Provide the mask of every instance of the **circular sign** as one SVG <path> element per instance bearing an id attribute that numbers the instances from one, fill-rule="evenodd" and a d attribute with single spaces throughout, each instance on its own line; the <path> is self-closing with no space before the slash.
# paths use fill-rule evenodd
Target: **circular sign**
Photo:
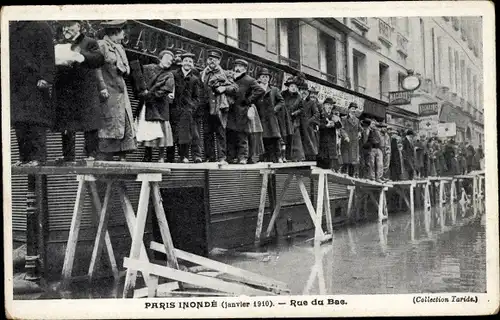
<path id="1" fill-rule="evenodd" d="M 414 75 L 409 75 L 403 79 L 402 82 L 402 87 L 404 90 L 413 91 L 419 88 L 421 84 L 420 78 Z"/>

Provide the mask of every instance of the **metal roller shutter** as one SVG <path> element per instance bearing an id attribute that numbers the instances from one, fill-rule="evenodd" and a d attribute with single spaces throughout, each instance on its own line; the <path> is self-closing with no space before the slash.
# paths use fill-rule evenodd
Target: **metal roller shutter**
<path id="1" fill-rule="evenodd" d="M 286 195 L 284 199 L 284 205 L 288 205 L 303 204 L 304 202 L 296 179 L 293 179 L 290 185 Z M 286 179 L 287 175 L 281 174 L 276 176 L 276 182 L 277 198 L 279 198 L 283 189 L 284 183 Z M 310 179 L 307 177 L 305 177 L 306 178 L 303 179 L 310 197 Z"/>
<path id="2" fill-rule="evenodd" d="M 341 184 L 335 183 L 332 177 L 328 177 L 328 185 L 330 198 L 331 200 L 335 199 L 339 199 L 346 198 L 348 195 L 346 186 Z M 314 180 L 314 190 L 315 194 L 317 194 L 317 190 L 318 180 L 316 177 Z"/>

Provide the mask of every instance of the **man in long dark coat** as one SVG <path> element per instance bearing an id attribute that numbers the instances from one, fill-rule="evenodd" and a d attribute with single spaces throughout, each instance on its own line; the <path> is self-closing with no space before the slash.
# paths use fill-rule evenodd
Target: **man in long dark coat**
<path id="1" fill-rule="evenodd" d="M 317 97 L 318 93 L 319 93 L 315 87 L 312 87 L 308 90 L 301 90 L 301 94 L 303 101 L 303 107 L 301 115 L 301 136 L 306 160 L 311 161 L 315 161 L 318 153 L 318 137 L 319 113 L 319 108 L 320 104 Z"/>
<path id="2" fill-rule="evenodd" d="M 194 54 L 188 53 L 181 54 L 182 64 L 182 68 L 174 72 L 175 86 L 175 107 L 172 111 L 175 125 L 175 139 L 178 146 L 179 157 L 183 163 L 188 163 L 189 147 L 191 145 L 191 151 L 195 163 L 202 163 L 200 131 L 197 125 L 198 121 L 194 118 L 198 115 L 198 110 L 201 104 L 200 102 L 202 86 L 200 79 L 192 72 L 194 65 L 193 60 Z"/>
<path id="3" fill-rule="evenodd" d="M 415 149 L 413 139 L 415 133 L 411 130 L 407 130 L 406 135 L 403 139 L 403 164 L 408 176 L 408 180 L 413 180 L 415 172 Z"/>
<path id="4" fill-rule="evenodd" d="M 239 164 L 247 164 L 249 152 L 248 140 L 249 126 L 248 110 L 251 104 L 255 104 L 260 96 L 264 94 L 264 89 L 260 86 L 256 80 L 247 74 L 248 62 L 242 59 L 236 59 L 234 63 L 234 80 L 238 86 L 238 90 L 234 96 L 234 104 L 229 110 L 227 127 L 228 143 L 228 158 L 232 160 L 237 160 Z"/>
<path id="5" fill-rule="evenodd" d="M 339 111 L 335 107 L 336 102 L 331 97 L 327 97 L 320 107 L 319 128 L 319 142 L 317 160 L 318 167 L 326 169 L 331 169 L 335 171 L 339 170 L 338 151 L 338 141 L 337 137 L 339 133 L 339 130 L 342 126 L 339 115 Z"/>
<path id="6" fill-rule="evenodd" d="M 219 162 L 223 164 L 227 164 L 227 159 L 226 152 L 227 148 L 226 133 L 226 125 L 228 113 L 227 109 L 221 110 L 221 103 L 222 99 L 220 99 L 222 95 L 233 95 L 237 91 L 238 87 L 235 83 L 229 80 L 226 71 L 219 65 L 222 58 L 222 52 L 218 50 L 208 50 L 207 64 L 206 68 L 201 72 L 200 78 L 203 84 L 203 101 L 200 111 L 199 109 L 200 116 L 203 120 L 205 153 L 208 161 L 216 161 L 216 154 Z"/>
<path id="7" fill-rule="evenodd" d="M 63 27 L 64 38 L 63 43 L 69 43 L 72 51 L 76 53 L 77 60 L 67 64 L 57 65 L 55 88 L 57 120 L 55 126 L 56 130 L 62 132 L 63 155 L 64 161 L 75 161 L 75 133 L 83 130 L 85 137 L 85 153 L 87 157 L 96 157 L 98 150 L 98 129 L 102 128 L 104 124 L 100 106 L 97 75 L 96 70 L 104 65 L 104 57 L 96 40 L 86 36 L 81 31 L 81 23 L 77 21 L 67 21 Z"/>
<path id="8" fill-rule="evenodd" d="M 263 156 L 264 161 L 273 162 L 283 162 L 280 156 L 280 145 L 279 141 L 281 137 L 277 114 L 284 106 L 284 100 L 279 89 L 269 84 L 271 78 L 271 74 L 267 68 L 262 68 L 258 74 L 258 82 L 265 91 L 265 92 L 257 101 L 256 105 L 260 118 L 263 130 L 263 140 L 265 152 Z"/>
<path id="9" fill-rule="evenodd" d="M 347 150 L 345 150 L 347 155 L 344 159 L 345 160 L 343 165 L 345 166 L 344 172 L 348 173 L 351 176 L 357 177 L 359 174 L 359 159 L 360 155 L 359 150 L 359 134 L 361 131 L 360 120 L 356 117 L 355 113 L 358 107 L 355 102 L 351 102 L 348 107 L 348 115 L 342 124 L 343 129 L 348 137 L 349 141 Z"/>
<path id="10" fill-rule="evenodd" d="M 11 123 L 15 130 L 18 143 L 21 162 L 36 165 L 46 160 L 46 131 L 53 125 L 56 115 L 51 97 L 51 86 L 54 80 L 55 62 L 52 30 L 49 24 L 45 22 L 29 21 L 10 22 L 10 34 L 9 38 L 10 52 L 10 77 L 11 99 Z"/>
<path id="11" fill-rule="evenodd" d="M 415 147 L 415 173 L 417 178 L 420 178 L 424 176 L 424 163 L 425 147 L 423 138 L 417 138 L 416 142 L 414 143 Z"/>

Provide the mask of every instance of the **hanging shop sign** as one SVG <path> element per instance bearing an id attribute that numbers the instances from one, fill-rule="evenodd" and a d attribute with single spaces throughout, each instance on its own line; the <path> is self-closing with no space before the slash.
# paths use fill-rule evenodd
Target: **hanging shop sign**
<path id="1" fill-rule="evenodd" d="M 412 70 L 408 70 L 408 75 L 402 80 L 401 85 L 405 90 L 412 91 L 416 90 L 420 87 L 421 83 L 421 81 L 419 77 L 415 75 L 414 75 Z"/>
<path id="2" fill-rule="evenodd" d="M 439 119 L 437 115 L 432 115 L 428 116 L 424 116 L 419 118 L 419 134 L 424 135 L 428 137 L 430 137 L 434 136 L 438 134 L 438 129 Z"/>
<path id="3" fill-rule="evenodd" d="M 438 127 L 438 136 L 441 137 L 452 137 L 456 136 L 457 132 L 456 125 L 454 122 L 449 122 L 447 123 L 439 123 L 437 129 Z"/>
<path id="4" fill-rule="evenodd" d="M 432 102 L 434 103 L 427 103 L 419 104 L 419 114 L 422 118 L 422 116 L 427 116 L 438 115 L 438 103 L 436 102 Z"/>
<path id="5" fill-rule="evenodd" d="M 411 104 L 411 91 L 405 91 L 399 91 L 389 92 L 389 105 L 404 105 Z"/>
<path id="6" fill-rule="evenodd" d="M 441 109 L 439 117 L 440 122 L 442 122 L 447 123 L 452 122 L 456 123 L 456 127 L 461 129 L 465 131 L 470 121 L 468 117 L 461 112 L 461 111 L 457 109 L 450 103 L 444 103 L 441 105 Z"/>
<path id="7" fill-rule="evenodd" d="M 327 97 L 331 97 L 336 101 L 336 105 L 346 109 L 351 102 L 357 103 L 359 111 L 362 112 L 364 111 L 365 101 L 366 99 L 337 89 L 320 84 L 314 82 L 309 80 L 306 80 L 310 88 L 313 86 L 319 91 L 318 96 L 318 100 L 322 103 Z M 284 82 L 292 75 L 288 73 L 284 73 L 283 75 L 282 90 L 286 89 Z"/>

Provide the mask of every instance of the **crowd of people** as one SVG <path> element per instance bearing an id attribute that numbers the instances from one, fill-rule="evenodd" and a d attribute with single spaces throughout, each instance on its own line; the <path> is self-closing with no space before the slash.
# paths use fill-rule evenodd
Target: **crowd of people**
<path id="1" fill-rule="evenodd" d="M 257 162 L 317 161 L 318 166 L 357 177 L 380 181 L 413 179 L 427 176 L 460 174 L 479 168 L 483 156 L 481 148 L 475 150 L 468 142 L 457 144 L 451 139 L 444 141 L 436 137 L 416 137 L 412 130 L 400 131 L 389 129 L 385 121 L 362 114 L 354 101 L 346 109 L 337 106 L 334 97 L 327 97 L 321 104 L 316 88 L 310 87 L 303 73 L 286 79 L 284 91 L 271 85 L 272 76 L 268 69 L 261 67 L 254 78 L 248 74 L 248 61 L 236 59 L 232 70 L 224 70 L 220 64 L 223 54 L 218 49 L 208 50 L 205 69 L 199 71 L 194 65 L 194 54 L 181 49 L 161 50 L 156 63 L 142 65 L 139 61 L 128 61 L 123 45 L 125 20 L 101 22 L 105 35 L 99 41 L 82 33 L 81 21 L 63 21 L 62 39 L 53 44 L 54 34 L 47 22 L 26 21 L 13 23 L 10 36 L 11 94 L 11 117 L 19 145 L 20 162 L 26 165 L 38 165 L 46 160 L 46 129 L 61 133 L 63 155 L 58 161 L 72 163 L 75 159 L 75 134 L 83 131 L 85 139 L 85 156 L 91 159 L 126 161 L 126 155 L 144 145 L 144 161 L 153 161 L 153 149 L 159 149 L 159 162 L 174 162 L 176 147 L 181 163 L 190 163 L 190 153 L 195 164 L 204 161 L 245 164 Z M 139 106 L 134 114 L 125 80 L 130 78 Z"/>

